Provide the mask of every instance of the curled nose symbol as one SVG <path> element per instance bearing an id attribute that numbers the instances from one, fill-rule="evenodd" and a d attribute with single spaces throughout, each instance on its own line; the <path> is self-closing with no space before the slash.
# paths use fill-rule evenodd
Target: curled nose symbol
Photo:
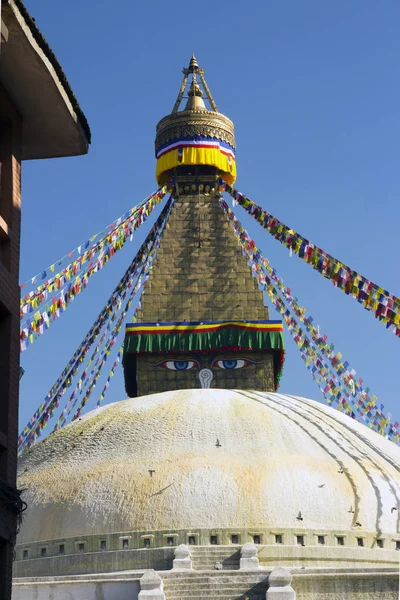
<path id="1" fill-rule="evenodd" d="M 209 369 L 201 369 L 199 373 L 199 377 L 200 383 L 202 388 L 210 388 L 210 385 L 213 378 L 213 374 L 211 370 Z"/>

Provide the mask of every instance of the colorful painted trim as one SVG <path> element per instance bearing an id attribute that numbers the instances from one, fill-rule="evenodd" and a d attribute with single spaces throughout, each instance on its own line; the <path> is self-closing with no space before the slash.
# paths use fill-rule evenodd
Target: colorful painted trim
<path id="1" fill-rule="evenodd" d="M 169 323 L 130 323 L 126 325 L 126 332 L 124 346 L 124 358 L 128 355 L 144 353 L 151 353 L 170 352 L 174 353 L 185 352 L 205 352 L 230 348 L 255 351 L 266 350 L 273 350 L 275 379 L 277 385 L 282 371 L 284 359 L 284 347 L 283 326 L 281 321 L 229 321 L 227 322 L 207 322 Z"/>
<path id="2" fill-rule="evenodd" d="M 199 143 L 193 138 L 189 141 L 185 141 L 179 142 L 173 147 L 158 151 L 159 157 L 157 158 L 156 171 L 156 178 L 160 185 L 169 182 L 171 175 L 170 171 L 179 166 L 186 165 L 205 165 L 212 166 L 218 169 L 224 181 L 232 185 L 236 178 L 236 163 L 233 149 L 224 142 L 220 140 L 209 140 L 210 144 L 203 143 Z"/>
<path id="3" fill-rule="evenodd" d="M 282 321 L 276 320 L 264 320 L 262 321 L 239 321 L 183 322 L 138 323 L 138 322 L 126 324 L 126 336 L 137 335 L 152 335 L 178 333 L 194 333 L 213 332 L 234 329 L 250 331 L 277 332 L 283 332 L 283 326 Z"/>
<path id="4" fill-rule="evenodd" d="M 214 148 L 219 148 L 222 153 L 235 159 L 235 150 L 231 145 L 224 141 L 217 138 L 208 138 L 204 136 L 199 136 L 195 137 L 186 137 L 176 138 L 160 146 L 156 152 L 156 158 L 158 159 L 171 150 L 179 148 L 191 147 Z"/>

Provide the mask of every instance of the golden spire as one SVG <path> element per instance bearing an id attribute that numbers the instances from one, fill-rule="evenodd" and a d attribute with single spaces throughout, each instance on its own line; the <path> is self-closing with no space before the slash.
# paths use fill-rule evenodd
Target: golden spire
<path id="1" fill-rule="evenodd" d="M 183 69 L 183 80 L 172 113 L 161 119 L 157 125 L 155 145 L 155 152 L 157 160 L 156 173 L 156 179 L 160 185 L 170 181 L 175 169 L 186 166 L 195 167 L 210 167 L 230 184 L 234 182 L 236 175 L 234 125 L 231 120 L 219 112 L 204 78 L 204 70 L 198 66 L 197 58 L 192 54 L 188 67 Z M 187 89 L 187 99 L 185 107 L 180 109 L 181 103 Z M 202 139 L 203 143 L 200 148 L 199 144 Z M 204 101 L 208 101 L 209 109 Z"/>
<path id="2" fill-rule="evenodd" d="M 197 77 L 198 75 L 205 92 L 205 98 L 209 101 L 212 111 L 219 112 L 204 77 L 204 69 L 200 68 L 193 52 L 188 68 L 183 68 L 183 79 L 178 96 L 172 111 L 173 114 L 178 112 L 187 84 L 189 75 L 192 74 L 192 79 L 191 86 L 188 93 L 188 101 L 184 110 L 207 110 L 202 96 L 203 94 L 197 81 Z"/>
<path id="3" fill-rule="evenodd" d="M 189 71 L 193 73 L 197 68 L 198 70 L 198 65 L 197 60 L 193 52 L 190 60 L 189 67 Z"/>

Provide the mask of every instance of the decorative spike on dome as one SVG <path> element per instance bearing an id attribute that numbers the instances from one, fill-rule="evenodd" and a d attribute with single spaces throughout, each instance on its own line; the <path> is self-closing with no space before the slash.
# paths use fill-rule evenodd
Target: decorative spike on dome
<path id="1" fill-rule="evenodd" d="M 198 75 L 205 92 L 205 98 L 209 101 L 212 111 L 218 112 L 216 104 L 212 96 L 204 76 L 204 69 L 199 68 L 197 60 L 193 53 L 188 68 L 183 68 L 183 79 L 178 96 L 172 111 L 172 115 L 178 112 L 188 82 L 188 78 L 190 74 L 192 75 L 191 90 L 196 84 L 200 90 L 197 81 L 197 75 Z M 184 110 L 197 109 L 199 108 L 186 105 Z M 190 90 L 188 94 L 190 101 Z M 204 102 L 204 110 L 206 110 Z"/>
<path id="2" fill-rule="evenodd" d="M 197 60 L 194 54 L 193 52 L 189 64 L 189 71 L 193 73 L 194 71 L 198 69 L 198 65 Z"/>
<path id="3" fill-rule="evenodd" d="M 188 67 L 183 69 L 183 78 L 177 99 L 171 114 L 165 117 L 158 123 L 155 144 L 155 151 L 157 160 L 156 179 L 160 185 L 168 182 L 174 173 L 178 175 L 177 170 L 184 166 L 205 167 L 212 170 L 215 176 L 220 176 L 231 185 L 236 179 L 235 147 L 234 128 L 232 121 L 219 112 L 210 91 L 204 76 L 204 69 L 199 67 L 196 57 L 192 54 Z M 187 88 L 189 76 L 191 76 L 186 105 L 183 110 L 179 110 Z M 205 99 L 209 103 L 210 109 L 206 107 Z"/>

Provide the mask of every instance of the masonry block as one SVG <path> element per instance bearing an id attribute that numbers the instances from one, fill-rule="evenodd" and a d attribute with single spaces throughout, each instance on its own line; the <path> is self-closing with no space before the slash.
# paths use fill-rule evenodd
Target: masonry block
<path id="1" fill-rule="evenodd" d="M 286 568 L 275 568 L 270 574 L 268 580 L 269 587 L 266 593 L 266 600 L 296 600 L 296 594 L 291 585 L 292 579 L 291 573 Z"/>

